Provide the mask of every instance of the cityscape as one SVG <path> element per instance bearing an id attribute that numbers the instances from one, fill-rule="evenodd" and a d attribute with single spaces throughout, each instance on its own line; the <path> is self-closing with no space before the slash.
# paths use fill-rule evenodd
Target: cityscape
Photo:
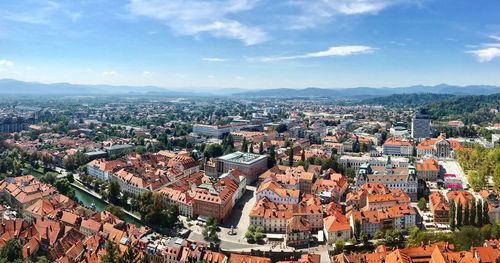
<path id="1" fill-rule="evenodd" d="M 406 1 L 364 0 L 283 0 L 184 0 L 70 1 L 24 0 L 0 2 L 0 262 L 39 263 L 145 263 L 500 263 L 500 58 L 500 3 L 439 0 Z"/>

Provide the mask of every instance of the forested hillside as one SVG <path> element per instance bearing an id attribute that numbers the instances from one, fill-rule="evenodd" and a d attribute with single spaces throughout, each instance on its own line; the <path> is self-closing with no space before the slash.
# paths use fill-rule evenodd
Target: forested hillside
<path id="1" fill-rule="evenodd" d="M 494 112 L 500 110 L 500 93 L 489 95 L 470 95 L 464 96 L 445 94 L 396 94 L 388 96 L 364 100 L 359 104 L 382 105 L 389 107 L 408 107 L 419 108 L 430 115 L 435 120 L 451 120 L 460 119 L 467 125 L 473 124 L 490 123 L 488 122 L 496 123 L 500 122 L 500 114 Z"/>

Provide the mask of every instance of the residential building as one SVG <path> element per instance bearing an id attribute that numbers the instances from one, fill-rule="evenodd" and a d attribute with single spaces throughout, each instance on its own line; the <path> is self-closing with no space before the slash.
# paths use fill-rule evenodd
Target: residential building
<path id="1" fill-rule="evenodd" d="M 439 192 L 432 192 L 429 196 L 429 208 L 431 212 L 433 215 L 434 222 L 437 227 L 438 224 L 442 224 L 446 225 L 449 224 L 449 215 L 450 207 L 448 202 L 443 195 Z"/>
<path id="2" fill-rule="evenodd" d="M 86 165 L 87 169 L 87 174 L 96 178 L 106 181 L 108 181 L 111 173 L 116 170 L 123 167 L 127 166 L 127 164 L 121 160 L 117 160 L 107 161 L 104 159 L 98 159 L 90 162 Z"/>
<path id="3" fill-rule="evenodd" d="M 286 241 L 287 246 L 296 247 L 300 247 L 307 246 L 311 241 L 312 236 L 309 223 L 307 219 L 301 216 L 294 216 L 288 220 L 286 230 L 286 238 L 285 243 Z"/>
<path id="4" fill-rule="evenodd" d="M 293 216 L 300 216 L 304 218 L 308 221 L 310 230 L 312 232 L 316 232 L 323 229 L 323 210 L 322 205 L 319 199 L 311 195 L 303 195 L 302 199 L 298 204 L 293 207 Z"/>
<path id="5" fill-rule="evenodd" d="M 334 214 L 327 217 L 323 219 L 324 221 L 324 233 L 326 237 L 326 241 L 328 245 L 334 244 L 336 240 L 346 240 L 351 238 L 351 227 L 348 218 L 339 211 L 335 211 Z"/>
<path id="6" fill-rule="evenodd" d="M 273 181 L 269 181 L 261 184 L 257 190 L 256 195 L 256 199 L 259 200 L 263 198 L 266 198 L 275 203 L 280 204 L 297 204 L 299 201 L 299 197 L 300 191 L 295 189 L 288 189 L 284 187 L 278 183 Z"/>
<path id="7" fill-rule="evenodd" d="M 22 176 L 14 177 L 9 177 L 1 181 L 0 182 L 0 191 L 1 195 L 6 202 L 11 206 L 19 210 L 23 210 L 30 206 L 40 199 L 47 199 L 58 193 L 57 192 L 57 189 L 52 186 L 51 185 L 39 182 L 36 178 L 31 175 L 26 175 Z"/>
<path id="8" fill-rule="evenodd" d="M 280 204 L 272 202 L 268 198 L 264 197 L 256 202 L 249 215 L 250 221 L 250 225 L 259 226 L 263 228 L 265 232 L 276 233 L 285 233 L 287 224 L 289 218 L 290 219 L 293 215 L 293 204 Z"/>
<path id="9" fill-rule="evenodd" d="M 413 226 L 416 224 L 416 212 L 410 205 L 396 205 L 395 206 L 382 210 L 358 211 L 352 211 L 350 214 L 350 222 L 352 230 L 357 219 L 360 222 L 361 230 L 371 237 L 379 230 L 395 229 L 396 228 L 404 232 L 408 231 Z"/>

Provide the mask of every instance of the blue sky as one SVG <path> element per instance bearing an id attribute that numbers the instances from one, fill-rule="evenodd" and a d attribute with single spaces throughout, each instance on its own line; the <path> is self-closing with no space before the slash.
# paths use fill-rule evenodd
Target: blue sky
<path id="1" fill-rule="evenodd" d="M 67 82 L 87 84 L 154 85 L 165 87 L 190 89 L 215 87 L 264 88 L 293 87 L 331 87 L 431 85 L 442 83 L 463 85 L 476 84 L 500 85 L 500 1 L 490 0 L 212 0 L 194 0 L 6 0 L 0 2 L 0 77 L 43 82 Z"/>

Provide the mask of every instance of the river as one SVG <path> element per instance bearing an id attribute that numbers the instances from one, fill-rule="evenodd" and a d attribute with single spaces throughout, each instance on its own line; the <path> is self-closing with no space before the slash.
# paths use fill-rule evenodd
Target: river
<path id="1" fill-rule="evenodd" d="M 90 207 L 93 202 L 97 211 L 101 211 L 104 210 L 107 205 L 104 201 L 93 196 L 73 186 L 72 186 L 75 192 L 75 197 L 86 206 Z M 124 213 L 123 220 L 134 225 L 139 226 L 143 225 L 140 221 L 135 218 L 128 215 L 128 214 Z"/>

